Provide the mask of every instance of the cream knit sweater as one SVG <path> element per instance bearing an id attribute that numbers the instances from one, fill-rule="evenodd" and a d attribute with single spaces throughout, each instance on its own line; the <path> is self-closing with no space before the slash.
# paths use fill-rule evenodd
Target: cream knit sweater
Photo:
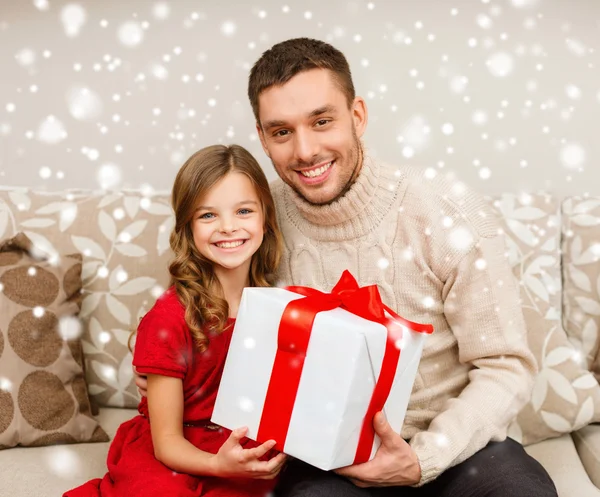
<path id="1" fill-rule="evenodd" d="M 384 302 L 404 317 L 413 321 L 433 324 L 435 331 L 426 342 L 401 434 L 410 444 L 420 462 L 422 473 L 421 485 L 435 478 L 446 469 L 465 460 L 492 440 L 499 441 L 506 437 L 508 425 L 529 398 L 536 369 L 535 361 L 527 346 L 525 325 L 513 276 L 505 256 L 505 245 L 497 221 L 484 200 L 459 183 L 453 184 L 440 178 L 428 179 L 418 169 L 392 167 L 366 156 L 358 179 L 344 197 L 328 206 L 311 206 L 280 180 L 271 185 L 285 244 L 280 284 L 306 285 L 329 292 L 346 268 L 357 278 L 360 285 L 378 284 Z"/>

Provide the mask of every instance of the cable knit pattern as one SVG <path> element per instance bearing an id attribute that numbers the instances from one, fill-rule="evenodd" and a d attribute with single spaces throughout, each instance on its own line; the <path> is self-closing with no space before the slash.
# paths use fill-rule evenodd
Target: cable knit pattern
<path id="1" fill-rule="evenodd" d="M 344 197 L 327 206 L 311 206 L 280 180 L 271 185 L 286 246 L 280 277 L 280 284 L 308 285 L 328 292 L 346 268 L 364 285 L 378 283 L 383 300 L 401 315 L 413 321 L 432 323 L 436 331 L 427 339 L 401 434 L 410 443 L 420 462 L 422 473 L 421 485 L 435 478 L 446 469 L 465 460 L 492 440 L 504 440 L 508 425 L 529 398 L 537 365 L 527 346 L 526 331 L 514 279 L 505 255 L 504 239 L 497 220 L 483 199 L 463 185 L 437 177 L 430 179 L 419 169 L 407 167 L 396 168 L 365 156 L 363 167 L 356 182 Z"/>

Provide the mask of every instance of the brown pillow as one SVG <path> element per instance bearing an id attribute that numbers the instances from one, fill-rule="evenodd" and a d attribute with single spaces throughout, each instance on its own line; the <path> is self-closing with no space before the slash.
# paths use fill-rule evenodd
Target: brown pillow
<path id="1" fill-rule="evenodd" d="M 83 353 L 79 336 L 80 326 L 77 317 L 81 302 L 81 256 L 77 254 L 51 258 L 35 249 L 24 234 L 20 233 L 0 245 L 0 449 L 16 446 L 38 446 L 64 443 L 108 441 L 107 435 L 92 415 L 83 369 Z"/>
<path id="2" fill-rule="evenodd" d="M 500 216 L 507 243 L 507 256 L 521 290 L 521 301 L 527 326 L 529 346 L 537 361 L 539 372 L 536 376 L 531 399 L 520 412 L 508 431 L 511 437 L 525 444 L 530 444 L 576 430 L 592 422 L 600 421 L 600 385 L 589 371 L 582 355 L 570 342 L 561 324 L 561 295 L 562 291 L 561 270 L 559 203 L 555 198 L 544 194 L 519 196 L 506 194 L 493 200 L 493 206 Z"/>

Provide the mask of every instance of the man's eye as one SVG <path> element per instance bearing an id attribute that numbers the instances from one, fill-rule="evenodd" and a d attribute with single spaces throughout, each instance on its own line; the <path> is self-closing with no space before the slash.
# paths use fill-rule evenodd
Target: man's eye
<path id="1" fill-rule="evenodd" d="M 322 126 L 326 125 L 329 121 L 325 119 L 320 119 L 322 120 L 317 121 L 317 123 L 316 123 L 318 126 Z"/>
<path id="2" fill-rule="evenodd" d="M 276 138 L 277 137 L 282 137 L 287 136 L 288 133 L 289 135 L 289 131 L 287 130 L 280 130 L 275 133 Z"/>

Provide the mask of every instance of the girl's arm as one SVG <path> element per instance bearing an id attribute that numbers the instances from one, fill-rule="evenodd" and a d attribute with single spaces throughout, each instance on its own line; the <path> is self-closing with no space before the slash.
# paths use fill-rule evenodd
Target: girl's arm
<path id="1" fill-rule="evenodd" d="M 183 413 L 184 405 L 182 379 L 152 374 L 148 374 L 148 406 L 151 423 L 151 433 L 156 458 L 168 467 L 177 472 L 198 475 L 225 477 L 247 477 L 265 479 L 274 478 L 280 471 L 285 461 L 285 454 L 279 454 L 267 461 L 258 460 L 275 445 L 275 441 L 268 441 L 254 449 L 245 449 L 239 444 L 247 429 L 235 429 L 216 455 L 200 450 L 183 437 Z"/>
<path id="2" fill-rule="evenodd" d="M 182 379 L 152 374 L 148 374 L 148 406 L 151 423 L 151 434 L 154 447 L 155 457 L 164 464 L 175 471 L 189 474 L 213 476 L 217 476 L 213 463 L 213 454 L 200 450 L 183 437 L 183 411 L 184 405 Z"/>

